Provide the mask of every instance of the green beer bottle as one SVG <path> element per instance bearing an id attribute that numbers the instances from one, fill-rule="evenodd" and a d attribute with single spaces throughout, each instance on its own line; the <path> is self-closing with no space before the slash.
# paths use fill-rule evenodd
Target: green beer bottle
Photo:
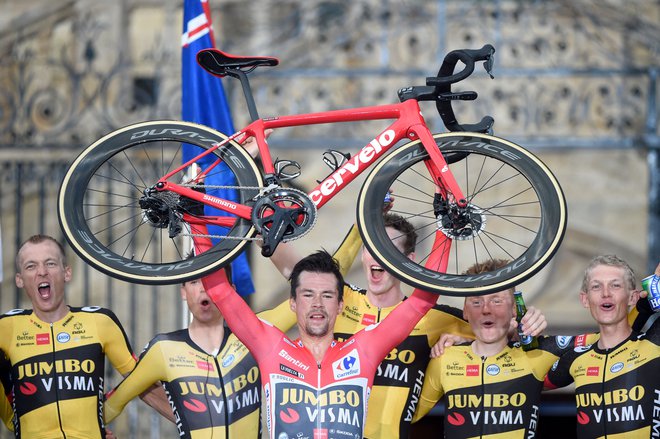
<path id="1" fill-rule="evenodd" d="M 539 345 L 537 337 L 527 336 L 523 335 L 521 320 L 527 311 L 522 294 L 519 290 L 514 292 L 514 297 L 516 308 L 516 319 L 518 323 L 518 334 L 521 346 L 524 351 L 528 351 L 533 349 L 537 349 Z"/>

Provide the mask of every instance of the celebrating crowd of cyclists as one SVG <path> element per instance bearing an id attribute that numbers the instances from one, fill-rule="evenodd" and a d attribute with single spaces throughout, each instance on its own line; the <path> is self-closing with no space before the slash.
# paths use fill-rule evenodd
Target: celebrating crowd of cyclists
<path id="1" fill-rule="evenodd" d="M 263 407 L 270 438 L 409 438 L 410 424 L 424 416 L 441 398 L 445 405 L 444 428 L 438 428 L 438 437 L 528 437 L 537 430 L 542 390 L 575 383 L 578 438 L 647 438 L 658 436 L 660 390 L 657 369 L 660 350 L 655 316 L 646 299 L 641 299 L 635 275 L 626 262 L 612 255 L 595 257 L 586 269 L 578 298 L 599 326 L 598 334 L 543 336 L 547 321 L 537 309 L 530 307 L 521 322 L 522 335 L 538 337 L 537 349 L 524 350 L 519 343 L 513 289 L 466 298 L 462 310 L 435 303 L 443 298 L 417 289 L 409 298 L 403 295 L 400 282 L 382 268 L 362 246 L 358 232 L 352 227 L 334 256 L 322 250 L 301 259 L 290 244 L 282 244 L 271 259 L 291 285 L 291 298 L 272 310 L 256 316 L 234 290 L 224 270 L 180 286 L 194 318 L 188 328 L 154 337 L 137 359 L 116 316 L 110 310 L 93 306 L 74 307 L 67 304 L 64 291 L 73 274 L 61 244 L 49 236 L 33 235 L 20 246 L 16 258 L 16 285 L 24 290 L 33 308 L 7 311 L 0 318 L 1 384 L 0 412 L 6 426 L 20 438 L 83 438 L 114 437 L 106 426 L 137 395 L 172 422 L 172 437 L 262 437 L 261 411 Z M 388 234 L 397 247 L 414 259 L 416 237 L 413 225 L 400 216 L 384 212 Z M 342 276 L 356 256 L 360 255 L 367 289 L 346 284 Z M 105 357 L 126 378 L 111 391 L 104 381 Z M 500 261 L 487 261 L 472 268 L 475 273 L 492 270 Z M 298 337 L 292 339 L 283 333 L 294 326 Z"/>

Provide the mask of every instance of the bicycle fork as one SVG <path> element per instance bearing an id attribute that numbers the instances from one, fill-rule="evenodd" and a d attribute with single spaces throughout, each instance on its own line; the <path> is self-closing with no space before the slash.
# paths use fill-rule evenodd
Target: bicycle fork
<path id="1" fill-rule="evenodd" d="M 436 194 L 433 201 L 434 213 L 443 226 L 447 226 L 455 230 L 473 230 L 469 226 L 471 217 L 467 200 L 452 173 L 446 161 L 427 126 L 419 124 L 410 128 L 407 136 L 412 139 L 418 136 L 430 158 L 423 161 L 436 187 Z M 425 265 L 439 272 L 446 272 L 448 265 L 450 251 L 453 239 L 439 229 L 436 232 L 436 236 L 432 250 Z"/>

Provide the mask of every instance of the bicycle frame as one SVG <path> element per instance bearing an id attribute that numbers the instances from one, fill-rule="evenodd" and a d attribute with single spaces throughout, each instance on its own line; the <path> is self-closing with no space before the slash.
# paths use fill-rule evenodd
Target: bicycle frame
<path id="1" fill-rule="evenodd" d="M 193 163 L 235 139 L 241 142 L 251 136 L 255 138 L 263 165 L 263 170 L 266 176 L 276 174 L 265 134 L 265 130 L 289 127 L 322 124 L 390 119 L 396 119 L 391 124 L 349 160 L 333 172 L 307 194 L 319 210 L 324 205 L 401 140 L 420 140 L 431 158 L 425 163 L 442 196 L 453 194 L 459 206 L 464 207 L 467 203 L 458 184 L 451 173 L 430 132 L 422 116 L 419 104 L 416 100 L 408 100 L 400 103 L 277 117 L 256 120 L 224 141 L 215 145 L 161 178 L 154 188 L 159 191 L 170 191 L 241 218 L 250 220 L 252 208 L 224 199 L 207 195 L 167 180 L 172 176 L 189 166 Z M 185 214 L 183 220 L 192 224 L 210 224 L 231 227 L 236 219 L 232 217 L 206 217 L 202 219 Z M 200 181 L 222 161 L 218 158 L 215 162 L 197 176 L 196 181 Z"/>
<path id="2" fill-rule="evenodd" d="M 215 76 L 238 78 L 243 87 L 251 123 L 230 136 L 197 124 L 175 121 L 145 121 L 113 131 L 87 147 L 72 164 L 63 179 L 58 200 L 58 217 L 67 238 L 78 255 L 100 270 L 128 281 L 150 284 L 175 283 L 199 278 L 226 265 L 252 240 L 262 240 L 261 254 L 270 258 L 279 244 L 306 235 L 315 224 L 318 210 L 370 167 L 357 198 L 356 218 L 364 244 L 376 261 L 405 283 L 440 294 L 463 296 L 503 290 L 524 281 L 543 267 L 555 253 L 566 228 L 566 204 L 558 181 L 539 159 L 519 145 L 487 134 L 494 120 L 487 115 L 477 124 L 458 124 L 450 104 L 455 100 L 475 100 L 477 92 L 451 92 L 451 85 L 471 75 L 476 61 L 483 60 L 489 74 L 494 48 L 486 44 L 482 49 L 452 51 L 446 56 L 436 76 L 426 78 L 426 85 L 400 88 L 397 93 L 399 103 L 269 118 L 259 117 L 247 76 L 255 67 L 278 65 L 274 57 L 238 57 L 212 49 L 198 52 L 199 65 Z M 300 174 L 301 166 L 293 160 L 273 160 L 265 133 L 285 127 L 383 120 L 379 133 L 350 156 L 331 149 L 323 158 L 332 171 L 310 191 L 286 187 L 282 184 Z M 382 211 L 390 190 L 396 191 L 396 206 L 392 212 L 413 223 L 420 239 L 416 260 L 411 260 L 393 241 Z M 449 133 L 431 134 L 420 111 L 421 102 L 434 102 Z M 214 238 L 212 251 L 202 251 L 188 259 L 183 250 L 191 236 Z M 501 268 L 474 276 L 465 273 L 472 266 L 490 258 L 510 261 Z M 201 148 L 202 153 L 182 165 L 176 158 L 187 142 Z M 212 176 L 229 170 L 237 182 L 212 184 Z M 193 162 L 204 162 L 202 172 L 190 177 Z M 238 189 L 238 198 L 215 189 Z M 461 72 L 453 73 L 458 60 L 466 64 Z M 216 225 L 228 230 L 216 231 L 205 227 Z M 205 216 L 203 205 L 215 209 Z M 260 164 L 249 155 L 260 156 Z"/>

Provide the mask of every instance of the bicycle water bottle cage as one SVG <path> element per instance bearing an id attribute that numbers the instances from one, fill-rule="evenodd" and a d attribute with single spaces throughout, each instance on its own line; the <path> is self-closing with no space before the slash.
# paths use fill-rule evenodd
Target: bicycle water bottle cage
<path id="1" fill-rule="evenodd" d="M 472 91 L 460 92 L 451 92 L 451 85 L 462 80 L 473 74 L 475 61 L 484 61 L 484 67 L 489 76 L 493 78 L 492 71 L 495 48 L 491 45 L 486 45 L 478 50 L 465 49 L 452 51 L 446 55 L 436 77 L 430 77 L 426 79 L 426 85 L 434 87 L 433 93 L 438 111 L 447 129 L 451 131 L 465 131 L 487 133 L 491 133 L 494 120 L 491 116 L 484 116 L 481 121 L 475 124 L 459 124 L 456 118 L 451 103 L 455 100 L 475 100 L 478 94 Z M 455 67 L 459 60 L 466 66 L 461 71 L 454 73 Z"/>
<path id="2" fill-rule="evenodd" d="M 241 71 L 246 74 L 249 73 L 259 66 L 275 66 L 279 64 L 279 59 L 272 57 L 254 57 L 238 56 L 229 54 L 216 49 L 202 49 L 197 54 L 197 61 L 200 66 L 213 75 L 221 77 L 228 76 L 237 77 L 236 71 Z"/>
<path id="3" fill-rule="evenodd" d="M 291 160 L 284 160 L 276 159 L 274 164 L 275 174 L 278 179 L 282 181 L 288 181 L 296 178 L 301 175 L 301 167 L 299 163 L 295 161 Z"/>
<path id="4" fill-rule="evenodd" d="M 343 153 L 339 151 L 330 149 L 324 152 L 322 158 L 324 162 L 331 170 L 330 174 L 327 175 L 324 179 L 315 181 L 319 184 L 326 179 L 339 168 L 351 158 L 351 153 Z"/>

